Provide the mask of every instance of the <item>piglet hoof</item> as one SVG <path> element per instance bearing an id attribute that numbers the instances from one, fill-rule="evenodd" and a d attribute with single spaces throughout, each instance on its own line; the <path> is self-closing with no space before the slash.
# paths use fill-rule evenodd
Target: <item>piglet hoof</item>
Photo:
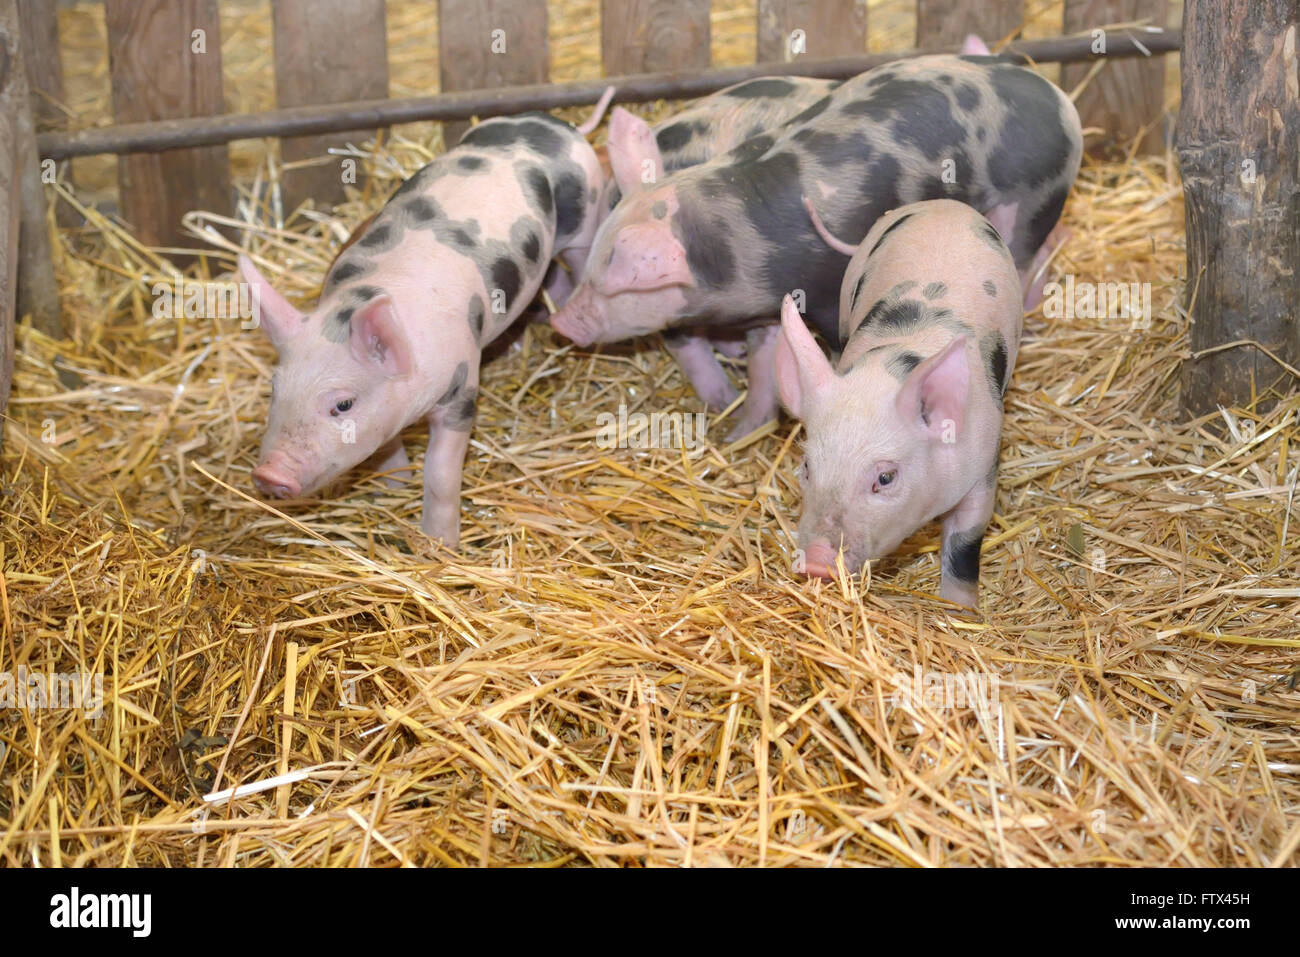
<path id="1" fill-rule="evenodd" d="M 739 391 L 725 379 L 720 383 L 712 385 L 699 394 L 709 412 L 717 414 L 723 411 L 733 404 L 739 395 Z"/>
<path id="2" fill-rule="evenodd" d="M 969 621 L 982 621 L 983 619 L 978 609 L 978 585 L 961 582 L 944 582 L 941 587 L 941 597 L 957 606 L 949 610 L 954 617 Z"/>
<path id="3" fill-rule="evenodd" d="M 1044 291 L 1047 280 L 1047 264 L 1053 254 L 1073 236 L 1073 231 L 1059 222 L 1052 230 L 1037 252 L 1026 277 L 1026 289 L 1023 307 L 1025 311 L 1032 311 L 1040 305 L 1044 297 Z"/>
<path id="4" fill-rule="evenodd" d="M 449 520 L 445 518 L 440 520 L 435 517 L 432 521 L 427 515 L 421 525 L 421 529 L 427 541 L 427 547 L 423 550 L 431 554 L 443 549 L 455 552 L 459 543 L 459 515 Z"/>

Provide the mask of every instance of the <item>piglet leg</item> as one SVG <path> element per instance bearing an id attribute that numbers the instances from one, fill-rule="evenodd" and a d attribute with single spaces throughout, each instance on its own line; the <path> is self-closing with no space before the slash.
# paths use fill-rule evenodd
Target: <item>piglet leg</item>
<path id="1" fill-rule="evenodd" d="M 738 359 L 745 356 L 745 342 L 740 339 L 719 337 L 710 339 L 713 349 L 725 356 L 732 359 Z"/>
<path id="2" fill-rule="evenodd" d="M 573 291 L 574 285 L 571 275 L 560 262 L 556 261 L 551 264 L 545 280 L 544 288 L 556 309 L 562 308 Z M 546 318 L 545 313 L 541 318 Z"/>
<path id="3" fill-rule="evenodd" d="M 989 210 L 986 217 L 1008 244 L 1016 259 L 1024 297 L 1023 304 L 1025 311 L 1034 310 L 1042 300 L 1047 274 L 1046 266 L 1052 255 L 1071 235 L 1071 231 L 1059 223 L 1051 231 L 1029 261 L 1027 245 L 1028 225 L 1019 225 L 1019 202 L 998 205 Z"/>
<path id="4" fill-rule="evenodd" d="M 1021 273 L 1022 285 L 1025 291 L 1024 306 L 1026 312 L 1035 309 L 1042 301 L 1044 288 L 1047 281 L 1047 264 L 1053 253 L 1071 237 L 1072 231 L 1059 223 L 1052 230 L 1043 244 L 1037 251 L 1031 265 Z"/>
<path id="5" fill-rule="evenodd" d="M 748 393 L 742 405 L 735 425 L 727 435 L 726 442 L 735 442 L 778 417 L 779 404 L 775 367 L 775 355 L 780 328 L 776 323 L 751 327 L 746 334 Z"/>
<path id="6" fill-rule="evenodd" d="M 720 411 L 730 405 L 739 394 L 730 381 L 713 351 L 710 341 L 703 336 L 688 332 L 676 331 L 665 333 L 663 337 L 667 349 L 677 362 L 696 393 L 711 411 Z"/>
<path id="7" fill-rule="evenodd" d="M 978 595 L 980 552 L 983 538 L 994 509 L 996 469 L 975 487 L 942 518 L 942 540 L 941 597 L 974 609 L 978 608 Z"/>
<path id="8" fill-rule="evenodd" d="M 546 290 L 556 308 L 561 309 L 572 294 L 575 287 L 574 277 L 582 276 L 590 250 L 589 245 L 580 247 L 570 247 L 560 252 L 557 261 L 553 262 L 546 279 Z"/>
<path id="9" fill-rule="evenodd" d="M 430 435 L 424 462 L 424 482 L 422 530 L 427 537 L 454 549 L 459 543 L 460 499 L 463 466 L 470 433 L 471 415 L 468 421 L 449 421 L 438 410 L 429 417 Z"/>
<path id="10" fill-rule="evenodd" d="M 370 467 L 376 472 L 381 474 L 381 481 L 387 488 L 400 488 L 411 476 L 410 461 L 400 435 L 378 449 L 370 461 Z"/>

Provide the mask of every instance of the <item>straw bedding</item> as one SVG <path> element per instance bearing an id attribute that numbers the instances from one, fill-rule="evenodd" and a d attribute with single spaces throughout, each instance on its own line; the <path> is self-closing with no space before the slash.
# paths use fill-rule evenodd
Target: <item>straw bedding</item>
<path id="1" fill-rule="evenodd" d="M 984 549 L 982 621 L 963 620 L 938 600 L 937 528 L 926 528 L 855 583 L 813 584 L 790 572 L 800 434 L 788 420 L 734 449 L 719 445 L 728 423 L 709 421 L 709 441 L 694 449 L 602 449 L 595 444 L 602 411 L 698 411 L 697 401 L 655 343 L 582 353 L 535 325 L 487 366 L 465 474 L 461 553 L 418 553 L 419 485 L 393 491 L 361 472 L 318 501 L 268 506 L 249 494 L 273 353 L 235 320 L 153 318 L 151 286 L 170 266 L 93 208 L 81 234 L 65 234 L 57 262 L 74 338 L 57 343 L 23 330 L 4 448 L 0 671 L 104 673 L 104 717 L 63 710 L 0 710 L 0 859 L 9 864 L 166 865 L 1253 865 L 1294 863 L 1300 838 L 1300 744 L 1296 687 L 1298 396 L 1185 424 L 1177 413 L 1177 369 L 1186 349 L 1181 191 L 1171 157 L 1086 165 L 1064 216 L 1074 235 L 1053 268 L 1085 279 L 1151 282 L 1153 323 L 1136 331 L 1128 320 L 1030 318 L 1006 407 L 997 515 Z M 264 198 L 279 173 L 268 156 L 252 159 L 238 225 L 213 238 L 213 217 L 193 215 L 196 249 L 251 248 L 282 288 L 309 299 L 345 232 L 440 144 L 407 129 L 366 154 L 373 185 L 334 216 L 277 217 Z M 290 782 L 215 803 L 201 795 L 288 775 Z M 224 253 L 194 267 L 217 277 L 230 263 Z"/>

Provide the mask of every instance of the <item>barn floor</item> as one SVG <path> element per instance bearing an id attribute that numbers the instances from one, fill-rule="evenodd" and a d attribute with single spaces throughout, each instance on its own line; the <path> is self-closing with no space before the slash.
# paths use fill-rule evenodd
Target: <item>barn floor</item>
<path id="1" fill-rule="evenodd" d="M 1065 217 L 1074 234 L 1053 268 L 1083 281 L 1150 282 L 1153 319 L 1031 317 L 1006 405 L 998 513 L 985 547 L 981 622 L 954 617 L 938 599 L 937 528 L 925 529 L 856 584 L 809 583 L 789 571 L 800 435 L 789 421 L 736 449 L 711 441 L 687 451 L 598 448 L 600 413 L 698 411 L 669 358 L 652 347 L 577 352 L 538 326 L 487 367 L 465 475 L 462 553 L 418 554 L 419 486 L 392 492 L 360 473 L 329 498 L 278 509 L 252 497 L 249 479 L 265 414 L 270 348 L 235 320 L 154 319 L 150 285 L 167 267 L 102 216 L 61 247 L 58 267 L 75 339 L 58 343 L 24 332 L 4 442 L 0 671 L 104 673 L 104 717 L 63 710 L 0 709 L 0 859 L 8 864 L 169 865 L 1249 865 L 1294 863 L 1300 839 L 1300 768 L 1296 478 L 1300 465 L 1299 395 L 1261 413 L 1238 409 L 1185 425 L 1177 415 L 1178 364 L 1184 352 L 1182 193 L 1171 158 L 1086 166 Z M 295 262 L 296 290 L 309 295 L 342 236 L 374 201 L 362 196 L 335 221 L 289 221 L 281 233 L 250 207 L 242 239 L 277 263 Z M 389 142 L 386 153 L 408 171 L 429 156 L 430 142 L 411 135 Z M 287 783 L 209 805 L 202 794 L 287 775 Z"/>

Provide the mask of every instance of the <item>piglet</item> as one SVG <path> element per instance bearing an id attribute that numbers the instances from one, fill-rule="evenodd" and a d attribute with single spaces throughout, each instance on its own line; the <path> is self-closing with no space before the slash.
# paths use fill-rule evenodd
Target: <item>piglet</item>
<path id="1" fill-rule="evenodd" d="M 240 271 L 258 299 L 260 324 L 277 350 L 268 423 L 253 480 L 264 495 L 290 499 L 315 491 L 366 459 L 381 473 L 404 472 L 410 464 L 400 436 L 403 428 L 423 418 L 431 434 L 424 463 L 423 533 L 453 548 L 458 543 L 461 474 L 476 402 L 481 350 L 511 324 L 537 292 L 554 255 L 580 269 L 597 228 L 602 175 L 598 159 L 585 137 L 613 93 L 610 88 L 590 122 L 578 128 L 541 112 L 488 120 L 468 130 L 457 146 L 414 173 L 371 220 L 328 270 L 316 308 L 303 315 L 272 288 L 247 257 L 240 256 Z"/>
<path id="2" fill-rule="evenodd" d="M 879 67 L 844 82 L 799 115 L 711 160 L 668 175 L 656 140 L 636 118 L 616 110 L 611 118 L 610 156 L 624 198 L 601 225 L 577 289 L 551 320 L 555 329 L 581 346 L 668 331 L 707 329 L 710 336 L 743 330 L 747 340 L 750 387 L 733 439 L 776 417 L 777 397 L 772 363 L 777 335 L 773 306 L 785 292 L 802 289 L 806 316 L 828 342 L 834 338 L 835 294 L 847 263 L 845 256 L 816 240 L 800 197 L 813 196 L 827 221 L 841 237 L 859 240 L 887 210 L 922 200 L 944 198 L 967 202 L 999 223 L 1020 268 L 1031 274 L 1048 255 L 1051 235 L 1079 167 L 1083 143 L 1078 116 L 1066 94 L 1033 71 L 986 56 L 927 56 Z M 715 363 L 681 363 L 695 391 L 713 408 L 728 398 Z"/>
<path id="3" fill-rule="evenodd" d="M 813 338 L 790 296 L 785 297 L 775 358 L 778 391 L 786 410 L 803 422 L 807 440 L 800 476 L 804 494 L 798 540 L 808 575 L 832 577 L 839 549 L 849 572 L 890 553 L 919 528 L 937 517 L 943 522 L 941 596 L 963 605 L 976 606 L 981 542 L 993 512 L 1004 392 L 1015 363 L 1022 322 L 1022 287 L 1014 258 L 996 229 L 972 207 L 953 200 L 933 200 L 906 205 L 880 218 L 852 254 L 839 294 L 839 340 L 845 346 L 833 367 Z M 813 213 L 814 225 L 829 243 L 841 247 Z"/>

